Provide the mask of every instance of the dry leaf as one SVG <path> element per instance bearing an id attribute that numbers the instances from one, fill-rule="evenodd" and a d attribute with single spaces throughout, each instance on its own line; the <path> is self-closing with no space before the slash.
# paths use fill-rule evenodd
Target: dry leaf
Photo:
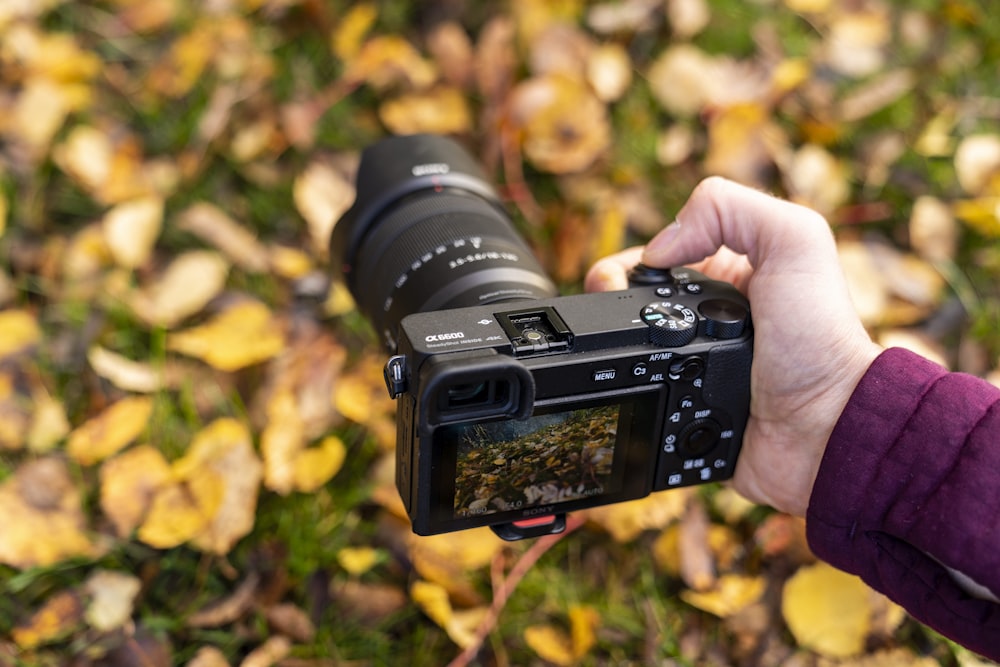
<path id="1" fill-rule="evenodd" d="M 240 663 L 240 667 L 271 667 L 277 664 L 291 653 L 292 646 L 291 641 L 286 637 L 280 635 L 276 635 L 268 639 L 259 647 L 250 652 Z"/>
<path id="2" fill-rule="evenodd" d="M 356 56 L 349 60 L 344 76 L 347 81 L 364 82 L 381 92 L 394 85 L 403 85 L 412 89 L 419 89 L 427 87 L 433 83 L 437 77 L 435 69 L 410 43 L 400 36 L 388 35 L 374 37 L 363 44 Z"/>
<path id="3" fill-rule="evenodd" d="M 297 454 L 305 447 L 304 427 L 296 409 L 294 396 L 286 387 L 271 397 L 266 408 L 267 422 L 260 436 L 260 446 L 264 464 L 264 484 L 267 488 L 284 496 L 294 490 L 296 473 L 295 462 Z"/>
<path id="4" fill-rule="evenodd" d="M 746 184 L 763 184 L 767 179 L 767 174 L 773 165 L 776 157 L 784 153 L 788 145 L 788 139 L 781 127 L 773 121 L 768 110 L 758 103 L 748 102 L 729 106 L 721 109 L 710 118 L 708 129 L 708 146 L 703 165 L 706 173 L 721 175 Z"/>
<path id="5" fill-rule="evenodd" d="M 316 491 L 334 477 L 341 468 L 346 456 L 346 449 L 342 441 L 337 437 L 332 435 L 325 438 L 315 446 L 301 450 L 296 454 L 294 462 L 294 486 L 297 491 L 308 493 Z"/>
<path id="6" fill-rule="evenodd" d="M 120 572 L 100 569 L 91 573 L 83 584 L 89 598 L 84 616 L 89 626 L 101 632 L 108 632 L 122 627 L 130 620 L 134 609 L 134 601 L 141 588 L 141 581 L 134 576 Z"/>
<path id="7" fill-rule="evenodd" d="M 337 560 L 343 569 L 353 576 L 359 576 L 370 570 L 380 560 L 380 552 L 374 548 L 368 547 L 346 547 L 337 552 Z"/>
<path id="8" fill-rule="evenodd" d="M 978 232 L 991 239 L 1000 238 L 1000 196 L 992 196 L 966 200 L 956 201 L 953 206 L 955 215 Z"/>
<path id="9" fill-rule="evenodd" d="M 185 667 L 231 667 L 229 662 L 224 653 L 217 648 L 210 646 L 200 648 L 192 659 L 186 663 Z"/>
<path id="10" fill-rule="evenodd" d="M 187 617 L 185 621 L 186 627 L 199 628 L 216 628 L 236 622 L 248 614 L 253 607 L 261 582 L 259 574 L 250 572 L 231 594 L 223 598 L 215 600 Z"/>
<path id="11" fill-rule="evenodd" d="M 395 134 L 403 135 L 420 133 L 443 134 L 460 134 L 470 131 L 472 127 L 472 116 L 464 94 L 456 88 L 441 86 L 425 90 L 405 93 L 382 103 L 378 109 L 379 117 L 389 130 Z"/>
<path id="12" fill-rule="evenodd" d="M 229 272 L 229 265 L 219 254 L 209 251 L 191 251 L 180 255 L 172 261 L 158 281 L 131 296 L 130 305 L 139 317 L 150 325 L 172 328 L 186 318 L 199 312 L 214 298 L 221 293 Z"/>
<path id="13" fill-rule="evenodd" d="M 562 629 L 549 625 L 534 625 L 526 627 L 524 633 L 525 642 L 542 658 L 558 665 L 576 665 L 591 649 L 596 643 L 596 630 L 602 621 L 597 610 L 590 606 L 572 605 L 568 612 L 570 631 L 568 636 Z"/>
<path id="14" fill-rule="evenodd" d="M 803 566 L 786 582 L 782 597 L 782 615 L 799 645 L 831 658 L 849 657 L 861 652 L 870 629 L 871 618 L 870 589 L 858 577 L 842 572 L 823 562 Z"/>
<path id="15" fill-rule="evenodd" d="M 464 649 L 473 643 L 476 629 L 488 611 L 487 607 L 477 607 L 469 609 L 455 610 L 449 599 L 447 590 L 438 584 L 418 580 L 411 585 L 410 592 L 411 600 L 441 628 L 445 630 L 451 640 L 460 647 Z"/>
<path id="16" fill-rule="evenodd" d="M 198 548 L 219 555 L 227 554 L 237 541 L 249 533 L 253 528 L 263 467 L 255 452 L 251 434 L 245 426 L 235 419 L 221 418 L 212 422 L 195 435 L 186 454 L 173 465 L 174 474 L 185 480 L 208 473 L 222 484 L 222 494 L 218 504 L 211 513 L 205 527 L 191 542 Z"/>
<path id="17" fill-rule="evenodd" d="M 172 479 L 170 465 L 157 449 L 149 445 L 140 445 L 102 463 L 100 470 L 100 505 L 103 512 L 111 521 L 119 537 L 127 537 L 140 524 L 148 509 L 156 492 Z"/>
<path id="18" fill-rule="evenodd" d="M 0 359 L 25 350 L 35 345 L 41 340 L 42 334 L 41 330 L 34 315 L 25 310 L 5 310 L 0 312 Z"/>
<path id="19" fill-rule="evenodd" d="M 561 174 L 582 171 L 602 156 L 610 145 L 611 128 L 606 107 L 582 81 L 562 75 L 547 75 L 520 82 L 511 94 L 508 113 L 513 126 L 521 131 L 525 157 L 536 167 L 544 171 Z"/>
<path id="20" fill-rule="evenodd" d="M 408 535 L 409 554 L 415 571 L 427 581 L 442 586 L 454 600 L 462 604 L 470 605 L 477 604 L 481 598 L 470 582 L 470 573 L 487 565 L 506 544 L 489 529 L 484 527 L 468 530 L 429 536 Z"/>
<path id="21" fill-rule="evenodd" d="M 865 5 L 865 10 L 854 12 L 846 12 L 835 15 L 826 33 L 820 58 L 832 69 L 848 76 L 861 77 L 873 74 L 882 68 L 886 61 L 886 48 L 891 37 L 892 25 L 886 8 L 873 5 Z"/>
<path id="22" fill-rule="evenodd" d="M 586 515 L 589 520 L 598 524 L 610 533 L 617 542 L 628 542 L 639 536 L 643 531 L 662 529 L 682 515 L 692 492 L 690 488 L 673 490 L 668 493 L 653 493 L 644 498 L 627 502 L 601 506 L 586 510 Z"/>
<path id="23" fill-rule="evenodd" d="M 909 237 L 911 245 L 922 258 L 931 262 L 946 262 L 954 259 L 957 251 L 959 232 L 954 215 L 946 203 L 932 196 L 926 195 L 917 198 L 914 203 L 909 222 Z"/>
<path id="24" fill-rule="evenodd" d="M 910 69 L 898 69 L 882 74 L 846 95 L 840 102 L 837 116 L 844 122 L 854 122 L 868 117 L 889 106 L 909 93 L 916 84 L 916 75 Z"/>
<path id="25" fill-rule="evenodd" d="M 848 181 L 849 171 L 845 164 L 823 148 L 814 144 L 808 144 L 796 150 L 784 171 L 790 199 L 813 209 L 828 217 L 832 215 L 838 207 L 846 203 L 850 195 L 850 187 Z"/>
<path id="26" fill-rule="evenodd" d="M 149 196 L 121 203 L 110 210 L 103 218 L 103 230 L 107 246 L 113 258 L 118 265 L 130 269 L 142 267 L 148 262 L 161 229 L 163 220 L 164 202 L 162 198 L 157 196 Z"/>
<path id="27" fill-rule="evenodd" d="M 63 405 L 60 401 L 53 397 L 43 387 L 38 387 L 32 392 L 33 408 L 31 423 L 27 432 L 25 441 L 29 451 L 36 453 L 44 453 L 50 451 L 70 432 L 71 428 Z M 0 443 L 4 438 L 0 437 Z"/>
<path id="28" fill-rule="evenodd" d="M 179 214 L 177 222 L 178 228 L 191 233 L 208 243 L 224 254 L 235 265 L 247 271 L 255 273 L 265 272 L 268 267 L 268 250 L 251 231 L 242 226 L 215 205 L 205 202 L 200 202 L 192 205 Z"/>
<path id="29" fill-rule="evenodd" d="M 340 60 L 348 61 L 355 57 L 361 48 L 364 38 L 373 26 L 378 16 L 378 9 L 374 4 L 362 2 L 353 4 L 342 15 L 331 37 L 331 50 Z"/>
<path id="30" fill-rule="evenodd" d="M 41 645 L 58 640 L 72 631 L 81 624 L 83 608 L 78 594 L 68 591 L 62 591 L 52 596 L 32 616 L 27 623 L 20 624 L 11 630 L 11 637 L 21 650 L 29 650 Z"/>
<path id="31" fill-rule="evenodd" d="M 166 485 L 157 490 L 144 520 L 136 535 L 140 541 L 159 549 L 170 549 L 191 540 L 205 531 L 218 510 L 225 492 L 224 483 L 219 477 L 210 473 L 205 473 L 191 479 Z"/>
<path id="32" fill-rule="evenodd" d="M 726 618 L 735 614 L 757 601 L 763 595 L 766 585 L 765 578 L 731 574 L 727 574 L 719 577 L 714 588 L 709 590 L 698 592 L 690 590 L 683 590 L 680 594 L 681 599 L 691 605 L 721 618 Z"/>
<path id="33" fill-rule="evenodd" d="M 586 61 L 586 79 L 600 100 L 607 103 L 615 101 L 621 98 L 632 84 L 633 66 L 627 50 L 619 44 L 609 43 L 594 47 Z"/>
<path id="34" fill-rule="evenodd" d="M 67 444 L 67 453 L 75 460 L 84 465 L 92 465 L 116 453 L 126 446 L 147 428 L 153 408 L 152 398 L 144 397 L 127 397 L 109 406 L 97 416 L 93 417 L 70 433 Z"/>
<path id="35" fill-rule="evenodd" d="M 442 77 L 447 83 L 460 89 L 466 89 L 472 78 L 473 72 L 473 47 L 468 35 L 465 30 L 460 24 L 453 21 L 442 21 L 434 26 L 426 38 L 427 48 L 440 72 Z"/>
<path id="36" fill-rule="evenodd" d="M 25 462 L 9 477 L 0 484 L 0 516 L 6 517 L 3 529 L 0 533 L 0 561 L 16 568 L 44 567 L 72 557 L 96 557 L 99 551 L 85 531 L 86 519 L 82 507 L 81 493 L 74 485 L 65 464 L 61 459 L 50 457 Z"/>
<path id="37" fill-rule="evenodd" d="M 286 603 L 268 606 L 264 610 L 264 615 L 269 625 L 277 632 L 300 642 L 310 642 L 314 640 L 316 633 L 316 628 L 306 611 L 291 603 Z"/>
<path id="38" fill-rule="evenodd" d="M 378 623 L 387 617 L 400 611 L 408 604 L 407 597 L 404 591 L 395 586 L 387 584 L 368 584 L 352 579 L 332 583 L 330 587 L 330 594 L 344 614 L 352 618 L 357 618 L 365 622 Z"/>
<path id="39" fill-rule="evenodd" d="M 528 64 L 530 72 L 535 76 L 556 74 L 579 80 L 584 79 L 589 58 L 596 45 L 591 37 L 577 26 L 562 22 L 555 22 L 541 27 L 536 37 L 530 41 Z"/>
<path id="40" fill-rule="evenodd" d="M 138 393 L 152 393 L 160 390 L 163 385 L 163 378 L 162 373 L 158 371 L 150 364 L 132 360 L 99 346 L 94 346 L 87 352 L 87 359 L 95 373 L 120 389 Z"/>
<path id="41" fill-rule="evenodd" d="M 274 318 L 270 310 L 263 304 L 257 301 L 247 300 L 230 307 L 204 324 L 171 334 L 166 341 L 168 349 L 197 358 L 220 370 L 233 371 L 265 361 L 279 354 L 284 348 L 285 338 L 281 323 Z"/>
<path id="42" fill-rule="evenodd" d="M 967 194 L 974 195 L 985 194 L 987 187 L 996 179 L 1000 178 L 1000 134 L 976 134 L 964 138 L 959 145 L 955 153 L 954 159 L 956 174 L 960 185 Z"/>
<path id="43" fill-rule="evenodd" d="M 334 225 L 353 203 L 355 196 L 355 187 L 349 178 L 331 165 L 321 161 L 313 161 L 293 182 L 293 197 L 296 209 L 307 222 L 314 250 L 322 257 L 326 256 L 331 233 Z"/>

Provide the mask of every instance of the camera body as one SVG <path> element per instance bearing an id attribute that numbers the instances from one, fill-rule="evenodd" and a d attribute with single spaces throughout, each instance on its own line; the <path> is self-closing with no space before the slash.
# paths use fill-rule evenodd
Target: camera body
<path id="1" fill-rule="evenodd" d="M 748 301 L 730 284 L 712 280 L 688 268 L 658 269 L 639 265 L 629 274 L 630 287 L 624 291 L 561 296 L 514 228 L 496 194 L 473 159 L 455 142 L 432 134 L 386 138 L 364 150 L 358 172 L 356 202 L 334 226 L 330 252 L 341 277 L 391 355 L 385 366 L 386 386 L 397 403 L 396 483 L 416 533 L 427 535 L 487 525 L 509 541 L 563 531 L 567 512 L 640 498 L 652 492 L 731 478 L 748 416 L 753 334 Z"/>
<path id="2" fill-rule="evenodd" d="M 387 387 L 398 402 L 396 484 L 417 534 L 432 534 L 490 524 L 503 538 L 514 539 L 561 530 L 566 512 L 639 498 L 656 491 L 726 479 L 733 474 L 748 413 L 752 338 L 747 301 L 730 285 L 715 281 L 691 270 L 655 271 L 639 267 L 628 290 L 413 314 L 402 319 L 397 354 L 391 357 L 385 368 Z"/>

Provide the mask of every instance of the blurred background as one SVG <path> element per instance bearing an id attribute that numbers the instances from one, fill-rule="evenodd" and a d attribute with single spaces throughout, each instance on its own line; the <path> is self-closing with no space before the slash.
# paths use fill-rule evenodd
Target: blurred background
<path id="1" fill-rule="evenodd" d="M 985 0 L 712 0 L 345 2 L 313 0 L 0 0 L 0 517 L 0 664 L 21 665 L 628 665 L 985 665 L 924 628 L 857 580 L 814 561 L 800 521 L 745 502 L 723 486 L 681 490 L 582 514 L 563 537 L 506 545 L 484 530 L 422 539 L 411 534 L 393 485 L 394 414 L 380 377 L 384 354 L 342 285 L 330 282 L 329 231 L 352 201 L 359 149 L 385 135 L 427 132 L 454 135 L 480 160 L 503 195 L 514 221 L 565 293 L 575 292 L 593 260 L 649 238 L 667 224 L 702 177 L 720 174 L 818 209 L 832 224 L 858 311 L 874 337 L 1000 384 L 1000 28 Z"/>

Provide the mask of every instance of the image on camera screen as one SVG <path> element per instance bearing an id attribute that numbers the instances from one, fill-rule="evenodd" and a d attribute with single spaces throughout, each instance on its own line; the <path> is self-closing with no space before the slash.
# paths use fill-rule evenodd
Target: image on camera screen
<path id="1" fill-rule="evenodd" d="M 448 439 L 457 443 L 454 505 L 454 516 L 458 518 L 484 515 L 542 505 L 583 499 L 617 491 L 613 486 L 613 464 L 619 419 L 620 405 L 606 405 L 537 416 L 525 420 L 467 424 L 449 427 L 454 430 Z"/>

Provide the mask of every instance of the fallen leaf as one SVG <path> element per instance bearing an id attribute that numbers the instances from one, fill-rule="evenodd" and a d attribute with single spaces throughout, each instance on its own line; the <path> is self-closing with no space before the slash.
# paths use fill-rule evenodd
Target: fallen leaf
<path id="1" fill-rule="evenodd" d="M 172 479 L 170 466 L 158 449 L 144 443 L 104 462 L 100 469 L 100 507 L 113 524 L 117 535 L 124 538 L 130 535 L 140 523 L 147 512 L 157 491 Z"/>
<path id="2" fill-rule="evenodd" d="M 937 659 L 931 656 L 918 656 L 909 649 L 901 647 L 878 650 L 866 655 L 853 658 L 832 660 L 820 657 L 816 667 L 937 667 L 942 663 Z M 980 662 L 971 662 L 967 664 L 960 660 L 958 664 L 962 667 L 988 667 L 996 663 Z"/>
<path id="3" fill-rule="evenodd" d="M 81 625 L 83 608 L 79 596 L 72 591 L 62 591 L 51 596 L 31 617 L 26 623 L 18 625 L 11 630 L 11 637 L 22 650 L 29 650 L 50 642 L 60 639 Z"/>
<path id="4" fill-rule="evenodd" d="M 348 61 L 344 77 L 348 81 L 364 82 L 381 92 L 395 85 L 402 85 L 411 89 L 420 89 L 431 85 L 437 77 L 436 69 L 407 41 L 402 37 L 394 35 L 385 35 L 371 38 L 363 44 L 356 55 Z"/>
<path id="5" fill-rule="evenodd" d="M 378 15 L 378 10 L 375 5 L 371 3 L 362 2 L 351 5 L 341 16 L 331 36 L 331 49 L 334 55 L 344 61 L 348 61 L 355 57 L 360 51 L 364 38 L 374 25 Z"/>
<path id="6" fill-rule="evenodd" d="M 540 28 L 537 35 L 529 43 L 528 67 L 533 76 L 561 75 L 578 80 L 584 80 L 588 61 L 596 45 L 592 37 L 575 25 L 559 21 L 550 23 Z"/>
<path id="7" fill-rule="evenodd" d="M 253 608 L 255 597 L 260 587 L 261 580 L 258 574 L 251 571 L 240 583 L 233 592 L 226 597 L 214 600 L 185 619 L 185 626 L 193 628 L 216 628 L 231 624 L 245 617 Z"/>
<path id="8" fill-rule="evenodd" d="M 480 597 L 471 583 L 470 574 L 490 563 L 506 544 L 486 527 L 429 536 L 408 535 L 409 555 L 416 572 L 428 582 L 442 586 L 451 598 L 464 605 L 473 605 L 479 603 Z"/>
<path id="9" fill-rule="evenodd" d="M 556 74 L 531 78 L 518 84 L 512 92 L 509 101 L 509 117 L 513 127 L 521 132 L 524 155 L 537 169 L 560 174 L 582 171 L 604 155 L 611 142 L 610 123 L 606 107 L 583 82 L 574 78 Z"/>
<path id="10" fill-rule="evenodd" d="M 858 577 L 842 572 L 822 562 L 800 568 L 785 584 L 782 596 L 782 615 L 799 645 L 831 658 L 846 658 L 861 652 L 870 629 L 871 609 L 869 600 L 870 590 Z"/>
<path id="11" fill-rule="evenodd" d="M 186 318 L 199 312 L 222 291 L 229 272 L 229 265 L 219 254 L 209 251 L 189 251 L 178 256 L 169 265 L 161 277 L 150 286 L 131 295 L 130 305 L 139 317 L 149 325 L 172 328 Z"/>
<path id="12" fill-rule="evenodd" d="M 957 252 L 959 233 L 955 218 L 948 204 L 937 198 L 929 195 L 922 195 L 915 200 L 908 224 L 910 244 L 921 257 L 931 262 L 944 262 L 953 260 Z"/>
<path id="13" fill-rule="evenodd" d="M 269 606 L 264 609 L 264 615 L 269 625 L 274 630 L 299 642 L 312 642 L 316 635 L 316 628 L 306 611 L 291 603 L 284 603 Z"/>
<path id="14" fill-rule="evenodd" d="M 64 405 L 41 386 L 32 391 L 33 407 L 30 425 L 25 440 L 28 450 L 34 453 L 44 453 L 53 449 L 72 429 L 66 414 Z M 0 437 L 0 443 L 4 438 Z"/>
<path id="15" fill-rule="evenodd" d="M 313 161 L 295 179 L 293 185 L 293 198 L 296 209 L 307 222 L 313 247 L 321 257 L 327 256 L 330 237 L 334 225 L 353 203 L 355 196 L 355 188 L 347 174 L 342 173 L 331 165 L 322 161 Z"/>
<path id="16" fill-rule="evenodd" d="M 153 408 L 152 399 L 140 396 L 124 398 L 112 404 L 99 414 L 91 418 L 70 433 L 67 443 L 67 453 L 75 460 L 83 465 L 92 465 L 116 453 L 126 446 L 142 433 L 148 427 Z"/>
<path id="17" fill-rule="evenodd" d="M 64 462 L 59 458 L 47 457 L 23 463 L 14 473 L 0 484 L 0 516 L 6 517 L 4 528 L 0 533 L 0 561 L 16 568 L 44 567 L 72 557 L 96 557 L 100 551 L 86 532 L 86 517 L 83 510 L 81 492 L 75 485 Z"/>
<path id="18" fill-rule="evenodd" d="M 189 329 L 170 334 L 167 340 L 168 349 L 197 358 L 220 370 L 233 371 L 266 361 L 279 354 L 284 349 L 285 337 L 281 324 L 264 304 L 254 300 L 247 300 L 230 307 L 207 322 Z"/>
<path id="19" fill-rule="evenodd" d="M 221 650 L 212 646 L 206 646 L 199 649 L 191 659 L 186 663 L 185 667 L 231 667 L 229 661 Z"/>
<path id="20" fill-rule="evenodd" d="M 574 654 L 570 639 L 565 632 L 551 625 L 532 625 L 525 628 L 524 633 L 525 643 L 540 657 L 547 662 L 562 666 L 574 665 L 578 659 Z"/>
<path id="21" fill-rule="evenodd" d="M 681 599 L 690 605 L 719 617 L 724 618 L 731 616 L 757 601 L 763 595 L 766 585 L 765 578 L 732 574 L 726 574 L 719 577 L 714 588 L 704 591 L 683 590 L 680 594 Z"/>
<path id="22" fill-rule="evenodd" d="M 292 649 L 291 641 L 286 637 L 280 635 L 276 635 L 268 639 L 260 646 L 250 652 L 240 663 L 240 667 L 271 667 L 277 664 L 283 659 L 289 655 Z"/>
<path id="23" fill-rule="evenodd" d="M 783 130 L 771 117 L 768 109 L 756 102 L 745 102 L 721 108 L 708 120 L 708 146 L 703 165 L 706 173 L 721 175 L 746 184 L 763 184 L 767 179 L 767 174 L 774 164 L 776 156 L 780 156 L 787 149 L 789 142 Z"/>
<path id="24" fill-rule="evenodd" d="M 472 116 L 464 94 L 459 90 L 452 87 L 439 86 L 430 89 L 404 93 L 397 97 L 387 100 L 380 105 L 378 111 L 379 117 L 388 129 L 395 134 L 401 135 L 422 133 L 441 134 L 459 134 L 467 132 L 472 128 Z"/>
<path id="25" fill-rule="evenodd" d="M 175 480 L 157 490 L 137 534 L 138 539 L 155 548 L 166 549 L 178 546 L 205 533 L 218 513 L 227 491 L 225 481 L 219 474 L 211 470 L 200 470 L 192 473 L 190 478 Z"/>
<path id="26" fill-rule="evenodd" d="M 369 584 L 353 579 L 331 583 L 330 594 L 339 604 L 338 608 L 347 616 L 371 623 L 378 623 L 403 609 L 407 604 L 407 597 L 405 592 L 396 586 L 388 584 Z"/>
<path id="27" fill-rule="evenodd" d="M 370 570 L 380 560 L 380 552 L 374 548 L 368 547 L 346 547 L 337 552 L 337 561 L 348 573 L 354 576 L 359 576 Z"/>
<path id="28" fill-rule="evenodd" d="M 616 101 L 622 97 L 632 84 L 633 78 L 633 65 L 627 50 L 622 46 L 613 42 L 596 46 L 589 55 L 586 62 L 586 79 L 600 100 L 607 103 Z"/>
<path id="29" fill-rule="evenodd" d="M 703 31 L 711 20 L 711 12 L 707 0 L 666 0 L 666 13 L 674 36 L 681 39 L 693 37 Z"/>
<path id="30" fill-rule="evenodd" d="M 266 408 L 267 422 L 260 435 L 260 446 L 264 464 L 264 485 L 269 489 L 281 495 L 286 495 L 295 489 L 296 468 L 295 463 L 297 454 L 305 447 L 304 427 L 296 409 L 294 396 L 286 387 L 271 397 Z"/>
<path id="31" fill-rule="evenodd" d="M 955 152 L 954 161 L 957 179 L 962 188 L 967 194 L 974 195 L 984 194 L 991 183 L 1000 178 L 1000 134 L 975 134 L 963 138 Z"/>
<path id="32" fill-rule="evenodd" d="M 116 263 L 124 268 L 133 269 L 143 266 L 148 262 L 162 226 L 164 207 L 163 198 L 156 196 L 148 196 L 118 204 L 105 214 L 102 224 L 107 247 Z"/>
<path id="33" fill-rule="evenodd" d="M 851 91 L 839 102 L 837 117 L 846 122 L 855 122 L 872 115 L 894 103 L 909 93 L 916 84 L 916 75 L 910 69 L 897 69 L 882 74 L 858 88 Z"/>
<path id="34" fill-rule="evenodd" d="M 336 436 L 331 435 L 325 438 L 315 446 L 306 448 L 297 452 L 294 462 L 294 487 L 297 491 L 308 493 L 316 491 L 334 477 L 341 468 L 346 456 L 346 449 L 342 441 Z"/>
<path id="35" fill-rule="evenodd" d="M 831 153 L 816 144 L 808 144 L 796 150 L 784 171 L 790 199 L 815 210 L 825 216 L 831 216 L 837 208 L 848 201 L 850 194 L 850 187 L 848 181 L 849 169 Z"/>
<path id="36" fill-rule="evenodd" d="M 177 220 L 177 228 L 193 234 L 222 252 L 233 264 L 248 272 L 257 273 L 265 272 L 269 265 L 267 248 L 260 242 L 255 234 L 234 220 L 217 206 L 206 202 L 200 202 L 190 206 L 179 214 Z"/>
<path id="37" fill-rule="evenodd" d="M 991 196 L 953 202 L 953 209 L 956 216 L 978 232 L 991 239 L 1000 238 L 1000 196 Z"/>
<path id="38" fill-rule="evenodd" d="M 472 79 L 473 71 L 473 46 L 465 28 L 455 21 L 441 21 L 431 29 L 426 38 L 427 48 L 440 72 L 442 77 L 447 83 L 460 89 L 466 89 Z"/>
<path id="39" fill-rule="evenodd" d="M 476 629 L 489 609 L 484 606 L 458 610 L 454 609 L 449 599 L 447 590 L 438 584 L 418 580 L 411 585 L 410 592 L 411 600 L 432 620 L 447 633 L 450 639 L 461 648 L 466 648 L 474 642 Z"/>
<path id="40" fill-rule="evenodd" d="M 26 310 L 14 309 L 0 311 L 0 359 L 23 351 L 37 344 L 41 339 L 42 333 L 35 316 Z"/>
<path id="41" fill-rule="evenodd" d="M 100 632 L 108 632 L 123 627 L 130 619 L 134 610 L 134 601 L 141 588 L 141 581 L 134 576 L 118 571 L 100 569 L 90 573 L 83 586 L 88 596 L 84 617 L 89 626 Z"/>
<path id="42" fill-rule="evenodd" d="M 135 361 L 99 346 L 95 346 L 88 350 L 87 359 L 95 373 L 120 389 L 138 393 L 152 393 L 160 390 L 164 385 L 162 373 L 158 371 L 149 363 Z"/>
<path id="43" fill-rule="evenodd" d="M 883 67 L 887 58 L 886 48 L 891 37 L 892 25 L 887 8 L 866 4 L 862 10 L 834 14 L 825 34 L 819 59 L 835 71 L 852 77 L 863 77 L 875 73 Z"/>
<path id="44" fill-rule="evenodd" d="M 612 535 L 616 542 L 630 542 L 646 530 L 659 530 L 676 520 L 683 514 L 691 492 L 690 488 L 673 490 L 669 493 L 654 493 L 638 500 L 601 506 L 586 510 L 587 519 L 598 524 Z"/>
<path id="45" fill-rule="evenodd" d="M 211 508 L 205 527 L 191 540 L 194 547 L 219 555 L 226 555 L 238 541 L 252 530 L 256 514 L 258 492 L 263 474 L 263 466 L 254 449 L 250 432 L 241 422 L 230 418 L 220 418 L 210 423 L 195 435 L 185 455 L 173 464 L 174 475 L 186 480 L 209 474 L 213 485 L 218 481 L 222 489 L 217 505 L 204 505 Z"/>

